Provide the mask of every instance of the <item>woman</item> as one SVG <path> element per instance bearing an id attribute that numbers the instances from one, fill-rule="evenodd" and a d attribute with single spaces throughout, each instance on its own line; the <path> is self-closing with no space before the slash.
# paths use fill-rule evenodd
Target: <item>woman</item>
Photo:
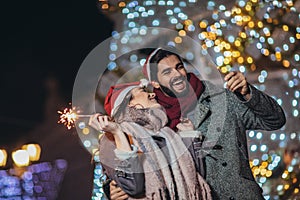
<path id="1" fill-rule="evenodd" d="M 155 94 L 146 92 L 145 87 L 145 82 L 134 82 L 136 83 L 122 84 L 111 87 L 105 99 L 105 110 L 110 116 L 102 116 L 98 114 L 91 117 L 90 122 L 91 126 L 100 131 L 104 131 L 107 133 L 100 140 L 100 159 L 109 177 L 115 180 L 120 187 L 129 195 L 131 199 L 135 198 L 144 199 L 188 199 L 192 200 L 201 199 L 211 199 L 209 187 L 201 176 L 196 172 L 193 160 L 186 147 L 178 134 L 171 129 L 165 126 L 168 120 L 165 112 L 155 99 Z M 179 128 L 182 130 L 188 130 L 193 128 L 191 123 L 187 123 Z M 109 119 L 113 118 L 114 122 Z"/>

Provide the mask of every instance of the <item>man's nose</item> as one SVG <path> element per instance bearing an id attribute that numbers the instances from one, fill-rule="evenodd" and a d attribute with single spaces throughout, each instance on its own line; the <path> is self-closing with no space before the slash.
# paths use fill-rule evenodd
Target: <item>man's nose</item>
<path id="1" fill-rule="evenodd" d="M 152 98 L 153 98 L 157 95 L 154 93 L 149 93 L 149 97 Z"/>

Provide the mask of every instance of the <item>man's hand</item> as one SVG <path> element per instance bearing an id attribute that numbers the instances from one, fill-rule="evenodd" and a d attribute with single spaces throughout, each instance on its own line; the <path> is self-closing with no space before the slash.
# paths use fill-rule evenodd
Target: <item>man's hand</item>
<path id="1" fill-rule="evenodd" d="M 117 186 L 116 182 L 113 179 L 110 183 L 110 194 L 111 200 L 125 200 L 129 197 L 128 196 L 121 188 Z"/>
<path id="2" fill-rule="evenodd" d="M 240 72 L 229 72 L 224 78 L 225 81 L 227 81 L 227 86 L 226 84 L 227 89 L 228 89 L 233 92 L 237 92 L 244 96 L 244 97 L 246 100 L 250 99 L 250 92 L 248 84 L 246 79 L 244 75 Z"/>

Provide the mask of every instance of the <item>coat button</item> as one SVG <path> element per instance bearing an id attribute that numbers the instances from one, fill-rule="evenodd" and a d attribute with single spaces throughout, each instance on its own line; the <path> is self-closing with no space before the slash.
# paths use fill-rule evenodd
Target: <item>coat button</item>
<path id="1" fill-rule="evenodd" d="M 234 197 L 230 197 L 229 200 L 234 200 L 235 198 Z"/>
<path id="2" fill-rule="evenodd" d="M 218 126 L 216 130 L 218 131 L 216 132 L 218 132 L 222 131 L 221 130 L 220 126 L 219 128 Z"/>
<path id="3" fill-rule="evenodd" d="M 226 167 L 227 166 L 227 162 L 223 162 L 222 165 L 222 166 Z"/>

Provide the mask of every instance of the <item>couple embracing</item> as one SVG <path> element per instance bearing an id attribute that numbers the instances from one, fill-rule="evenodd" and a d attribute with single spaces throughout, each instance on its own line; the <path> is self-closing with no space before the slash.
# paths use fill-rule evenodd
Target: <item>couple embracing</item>
<path id="1" fill-rule="evenodd" d="M 283 126 L 285 122 L 285 117 L 281 108 L 274 99 L 258 90 L 247 82 L 243 74 L 239 72 L 230 72 L 223 78 L 227 83 L 227 89 L 215 88 L 213 94 L 207 88 L 214 88 L 211 83 L 199 80 L 193 73 L 187 73 L 182 60 L 179 55 L 169 50 L 158 48 L 149 55 L 143 68 L 143 72 L 153 87 L 153 93 L 148 93 L 146 89 L 147 82 L 143 81 L 112 86 L 107 94 L 104 107 L 108 115 L 95 114 L 90 119 L 90 125 L 96 129 L 106 131 L 105 135 L 101 137 L 99 149 L 101 162 L 107 174 L 111 180 L 107 194 L 108 198 L 113 199 L 206 199 L 264 199 L 259 185 L 255 182 L 249 165 L 246 135 L 246 130 L 252 129 L 274 130 Z M 226 102 L 224 127 L 218 127 L 218 116 L 224 115 L 224 105 L 212 105 L 216 102 L 222 102 L 224 97 Z M 207 144 L 208 152 L 202 145 Z M 212 132 L 217 134 L 219 138 L 214 137 Z M 212 131 L 208 129 L 216 129 Z"/>

